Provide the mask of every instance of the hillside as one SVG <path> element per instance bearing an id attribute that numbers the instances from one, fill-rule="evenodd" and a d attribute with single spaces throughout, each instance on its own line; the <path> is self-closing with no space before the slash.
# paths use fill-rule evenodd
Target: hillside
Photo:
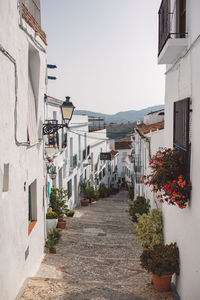
<path id="1" fill-rule="evenodd" d="M 143 120 L 144 116 L 150 112 L 165 108 L 164 107 L 164 105 L 157 105 L 155 106 L 149 107 L 141 110 L 135 111 L 137 110 L 131 110 L 117 113 L 112 115 L 95 112 L 84 110 L 75 110 L 74 113 L 76 115 L 81 115 L 83 114 L 96 117 L 100 117 L 104 118 L 106 124 L 113 123 L 121 123 L 134 122 L 138 120 Z"/>
<path id="2" fill-rule="evenodd" d="M 107 130 L 107 136 L 111 139 L 116 139 L 123 138 L 128 134 L 133 131 L 133 130 L 136 126 L 136 122 L 127 122 L 129 123 L 113 124 L 109 124 L 106 126 Z"/>

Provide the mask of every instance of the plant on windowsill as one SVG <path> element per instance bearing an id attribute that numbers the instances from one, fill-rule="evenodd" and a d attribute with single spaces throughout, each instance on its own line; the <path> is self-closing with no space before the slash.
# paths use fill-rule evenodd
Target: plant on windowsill
<path id="1" fill-rule="evenodd" d="M 46 239 L 45 247 L 49 249 L 49 252 L 54 254 L 56 253 L 56 249 L 55 246 L 57 245 L 61 235 L 59 230 L 55 228 L 54 228 L 50 230 L 47 236 L 47 241 Z"/>
<path id="2" fill-rule="evenodd" d="M 140 257 L 141 266 L 149 272 L 153 274 L 152 276 L 154 288 L 159 291 L 166 291 L 170 290 L 171 284 L 171 280 L 172 276 L 174 273 L 179 274 L 179 252 L 178 248 L 175 243 L 172 243 L 168 245 L 156 245 L 153 250 L 145 251 L 144 250 L 142 254 Z"/>
<path id="3" fill-rule="evenodd" d="M 153 250 L 153 249 L 156 245 L 163 244 L 164 240 L 163 233 L 163 225 L 162 212 L 157 209 L 151 209 L 149 215 L 145 214 L 139 215 L 141 214 L 136 214 L 137 220 L 138 221 L 135 225 L 137 233 L 137 240 L 143 249 L 149 249 Z"/>
<path id="4" fill-rule="evenodd" d="M 190 181 L 184 175 L 184 161 L 182 153 L 176 149 L 166 148 L 161 148 L 152 158 L 149 162 L 149 165 L 151 169 L 151 174 L 145 177 L 145 185 L 149 185 L 153 187 L 152 191 L 156 192 L 160 191 L 162 193 L 156 197 L 161 204 L 165 201 L 169 204 L 177 206 L 182 209 L 186 207 L 190 196 L 191 189 L 192 189 Z"/>

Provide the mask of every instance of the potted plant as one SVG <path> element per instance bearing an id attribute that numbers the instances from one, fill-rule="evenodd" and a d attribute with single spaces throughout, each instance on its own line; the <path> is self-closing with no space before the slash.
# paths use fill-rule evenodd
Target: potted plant
<path id="1" fill-rule="evenodd" d="M 65 214 L 66 214 L 67 217 L 73 217 L 75 213 L 75 210 L 73 210 L 67 209 Z"/>
<path id="2" fill-rule="evenodd" d="M 164 240 L 163 233 L 163 225 L 162 212 L 157 209 L 152 209 L 149 214 L 149 215 L 145 214 L 139 215 L 141 214 L 136 214 L 137 220 L 138 221 L 135 225 L 137 233 L 137 240 L 143 249 L 149 249 L 154 250 L 152 249 L 156 246 L 155 245 L 163 244 Z"/>
<path id="3" fill-rule="evenodd" d="M 56 228 L 58 221 L 58 216 L 56 212 L 52 211 L 52 209 L 48 209 L 48 212 L 46 214 L 46 229 L 47 233 L 48 233 L 50 229 L 55 228 Z"/>
<path id="4" fill-rule="evenodd" d="M 64 214 L 67 208 L 66 202 L 67 194 L 68 196 L 68 191 L 63 189 L 53 188 L 51 189 L 50 198 L 50 205 L 52 208 L 52 210 L 56 212 L 58 216 L 58 222 L 57 227 L 63 229 L 66 227 L 66 220 L 64 220 Z"/>
<path id="5" fill-rule="evenodd" d="M 84 179 L 82 179 L 81 181 L 80 179 L 79 186 L 79 195 L 83 198 L 80 200 L 81 206 L 88 206 L 90 201 L 89 202 L 88 195 L 88 187 L 90 186 L 90 182 L 88 180 Z"/>
<path id="6" fill-rule="evenodd" d="M 136 214 L 138 214 L 142 215 L 144 213 L 148 214 L 150 209 L 150 201 L 144 197 L 140 196 L 138 196 L 135 200 L 131 201 L 132 217 L 133 222 L 137 222 L 137 218 Z"/>
<path id="7" fill-rule="evenodd" d="M 174 273 L 179 274 L 179 251 L 177 246 L 176 243 L 172 243 L 168 245 L 156 245 L 153 250 L 145 251 L 144 250 L 141 256 L 140 255 L 141 266 L 153 274 L 152 277 L 154 288 L 159 291 L 166 291 L 170 290 L 171 284 L 171 280 L 172 276 Z"/>
<path id="8" fill-rule="evenodd" d="M 60 238 L 60 231 L 58 229 L 54 228 L 50 230 L 47 236 L 47 241 L 46 239 L 45 247 L 49 249 L 49 252 L 54 254 L 56 253 L 56 249 L 55 247 L 58 242 Z"/>

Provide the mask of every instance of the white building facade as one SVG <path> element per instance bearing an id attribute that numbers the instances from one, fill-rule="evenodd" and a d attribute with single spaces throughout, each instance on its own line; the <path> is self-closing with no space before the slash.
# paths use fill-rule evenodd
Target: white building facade
<path id="1" fill-rule="evenodd" d="M 0 63 L 1 67 L 0 78 L 1 124 L 2 132 L 0 138 L 1 147 L 0 166 L 0 204 L 2 216 L 0 220 L 1 233 L 0 238 L 0 279 L 1 299 L 8 300 L 14 300 L 25 279 L 35 274 L 43 257 L 44 243 L 44 200 L 43 189 L 44 185 L 43 170 L 43 151 L 42 126 L 44 119 L 44 94 L 46 90 L 46 37 L 40 26 L 40 1 L 37 1 L 37 10 L 30 6 L 26 6 L 21 2 L 8 0 L 0 2 Z"/>
<path id="2" fill-rule="evenodd" d="M 151 208 L 157 207 L 161 208 L 160 204 L 157 200 L 157 193 L 152 193 L 152 187 L 144 184 L 143 176 L 148 176 L 151 172 L 149 165 L 149 160 L 155 155 L 159 148 L 164 146 L 164 110 L 160 110 L 158 111 L 152 112 L 148 114 L 144 117 L 144 123 L 139 122 L 135 130 L 133 142 L 134 148 L 134 188 L 135 198 L 138 196 L 144 196 L 145 198 L 150 200 Z"/>
<path id="3" fill-rule="evenodd" d="M 161 64 L 166 64 L 165 107 L 165 147 L 175 147 L 184 152 L 185 160 L 185 165 L 190 175 L 190 179 L 192 183 L 192 192 L 188 207 L 182 210 L 177 207 L 163 204 L 164 217 L 165 243 L 176 242 L 179 248 L 180 254 L 180 274 L 174 281 L 178 292 L 182 300 L 192 299 L 198 300 L 200 292 L 200 261 L 199 250 L 200 242 L 199 238 L 200 230 L 199 214 L 200 208 L 199 194 L 200 170 L 199 150 L 200 144 L 198 136 L 200 108 L 199 104 L 200 92 L 199 78 L 200 76 L 200 45 L 199 41 L 200 33 L 200 1 L 188 0 L 184 1 L 162 1 L 160 9 L 159 40 L 159 45 L 158 62 Z M 172 15 L 166 14 L 168 10 Z M 161 21 L 165 19 L 165 25 Z"/>

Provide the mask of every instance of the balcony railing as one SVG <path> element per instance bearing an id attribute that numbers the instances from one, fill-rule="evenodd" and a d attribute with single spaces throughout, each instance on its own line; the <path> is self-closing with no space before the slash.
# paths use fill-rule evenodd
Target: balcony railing
<path id="1" fill-rule="evenodd" d="M 180 38 L 185 38 L 187 34 L 186 31 L 186 0 L 182 0 L 176 1 L 175 12 L 175 13 L 171 11 L 170 2 L 170 0 L 163 0 L 160 7 L 159 12 L 159 32 L 158 53 L 158 57 L 165 45 L 168 39 L 173 38 L 173 39 Z"/>
<path id="2" fill-rule="evenodd" d="M 51 134 L 48 135 L 46 140 L 45 141 L 45 147 L 48 148 L 52 148 L 50 147 L 57 148 L 59 145 L 58 132 Z M 50 124 L 55 124 L 55 125 L 59 122 L 56 120 L 47 120 L 49 121 L 45 121 L 45 123 Z"/>

